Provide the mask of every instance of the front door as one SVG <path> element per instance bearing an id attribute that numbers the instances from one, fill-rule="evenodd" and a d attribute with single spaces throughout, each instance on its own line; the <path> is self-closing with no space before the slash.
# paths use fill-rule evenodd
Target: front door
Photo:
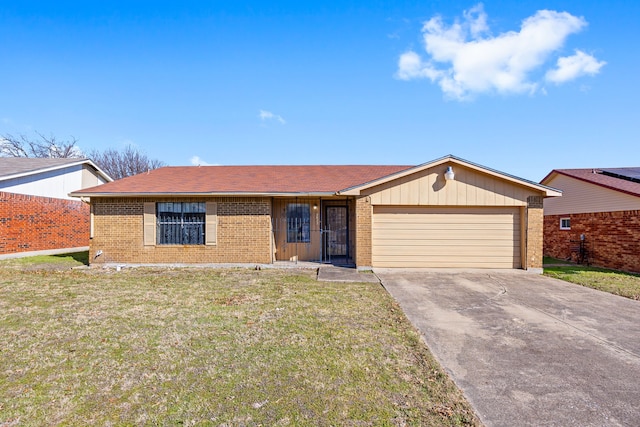
<path id="1" fill-rule="evenodd" d="M 334 258 L 348 258 L 348 252 L 348 211 L 346 206 L 326 206 L 325 213 L 325 250 L 326 258 L 330 261 Z"/>

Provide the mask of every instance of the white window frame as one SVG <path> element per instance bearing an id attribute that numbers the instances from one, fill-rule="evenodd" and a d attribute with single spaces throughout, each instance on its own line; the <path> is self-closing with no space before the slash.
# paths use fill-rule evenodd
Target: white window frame
<path id="1" fill-rule="evenodd" d="M 564 217 L 560 218 L 560 230 L 571 230 L 571 223 L 570 225 L 571 218 L 569 217 Z M 566 220 L 568 222 L 568 226 L 563 224 Z"/>

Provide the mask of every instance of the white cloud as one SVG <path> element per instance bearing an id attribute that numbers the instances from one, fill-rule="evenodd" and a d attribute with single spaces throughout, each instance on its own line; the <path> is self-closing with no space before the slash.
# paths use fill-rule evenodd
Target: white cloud
<path id="1" fill-rule="evenodd" d="M 594 75 L 599 73 L 601 67 L 607 63 L 603 61 L 599 61 L 594 57 L 576 49 L 576 54 L 568 57 L 562 57 L 557 60 L 557 68 L 554 69 L 547 72 L 545 77 L 549 81 L 559 84 L 576 78 L 585 75 Z"/>
<path id="2" fill-rule="evenodd" d="M 560 49 L 569 35 L 579 32 L 588 24 L 584 19 L 565 12 L 542 10 L 523 20 L 520 31 L 508 31 L 492 37 L 483 8 L 480 4 L 463 13 L 463 21 L 457 20 L 451 25 L 446 25 L 440 16 L 436 16 L 425 22 L 422 29 L 425 52 L 428 56 L 426 60 L 413 50 L 400 55 L 396 77 L 405 80 L 426 78 L 439 85 L 446 96 L 456 99 L 465 99 L 481 93 L 494 92 L 505 94 L 532 93 L 538 91 L 540 83 L 535 81 L 534 73 L 544 65 L 552 54 Z M 547 77 L 550 81 L 559 82 L 560 75 L 567 77 L 564 82 L 585 74 L 595 74 L 604 63 L 597 62 L 592 56 L 591 63 L 581 62 L 579 66 L 558 61 L 558 76 Z M 581 71 L 570 72 L 576 68 Z"/>
<path id="3" fill-rule="evenodd" d="M 191 165 L 196 166 L 213 166 L 213 164 L 211 164 L 203 160 L 198 156 L 192 156 L 190 160 Z"/>
<path id="4" fill-rule="evenodd" d="M 269 111 L 264 110 L 260 110 L 259 113 L 259 117 L 263 122 L 267 120 L 275 120 L 282 124 L 282 125 L 286 124 L 286 122 L 282 116 L 278 115 L 275 114 Z"/>

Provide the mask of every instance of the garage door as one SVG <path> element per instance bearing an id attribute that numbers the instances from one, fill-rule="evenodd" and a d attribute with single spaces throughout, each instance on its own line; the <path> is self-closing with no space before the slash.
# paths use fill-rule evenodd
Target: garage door
<path id="1" fill-rule="evenodd" d="M 520 268 L 520 227 L 519 208 L 439 208 L 375 206 L 372 227 L 372 263 L 374 267 L 452 267 L 485 268 Z"/>

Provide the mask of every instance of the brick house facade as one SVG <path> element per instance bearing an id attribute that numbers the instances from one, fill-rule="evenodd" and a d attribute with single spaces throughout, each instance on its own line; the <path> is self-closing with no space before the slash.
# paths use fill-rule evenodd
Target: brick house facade
<path id="1" fill-rule="evenodd" d="M 168 198 L 95 198 L 92 202 L 94 235 L 91 242 L 90 259 L 98 263 L 107 263 L 111 262 L 148 264 L 169 263 L 271 263 L 271 198 L 192 198 Z M 215 202 L 217 206 L 217 243 L 210 245 L 166 245 L 144 244 L 144 203 L 154 202 Z M 96 256 L 99 250 L 102 255 Z"/>
<path id="2" fill-rule="evenodd" d="M 421 263 L 425 266 L 438 266 L 442 256 L 436 244 L 443 244 L 454 256 L 441 265 L 504 268 L 542 269 L 542 197 L 559 194 L 552 189 L 491 170 L 451 156 L 447 157 L 418 166 L 247 166 L 169 167 L 73 193 L 91 199 L 93 230 L 90 257 L 93 263 L 164 264 L 197 264 L 220 263 L 266 264 L 278 261 L 313 261 L 351 264 L 363 269 L 387 265 L 398 266 Z M 467 245 L 468 240 L 438 240 L 423 231 L 442 212 L 450 213 L 458 221 L 473 221 L 459 230 L 474 230 L 476 243 Z M 391 211 L 391 234 L 375 227 L 382 223 L 381 211 Z M 494 220 L 498 220 L 503 240 L 495 240 L 490 226 Z M 444 182 L 442 171 L 456 167 L 457 179 Z M 392 251 L 391 261 L 384 261 L 387 251 Z M 393 253 L 417 249 L 418 253 Z"/>

